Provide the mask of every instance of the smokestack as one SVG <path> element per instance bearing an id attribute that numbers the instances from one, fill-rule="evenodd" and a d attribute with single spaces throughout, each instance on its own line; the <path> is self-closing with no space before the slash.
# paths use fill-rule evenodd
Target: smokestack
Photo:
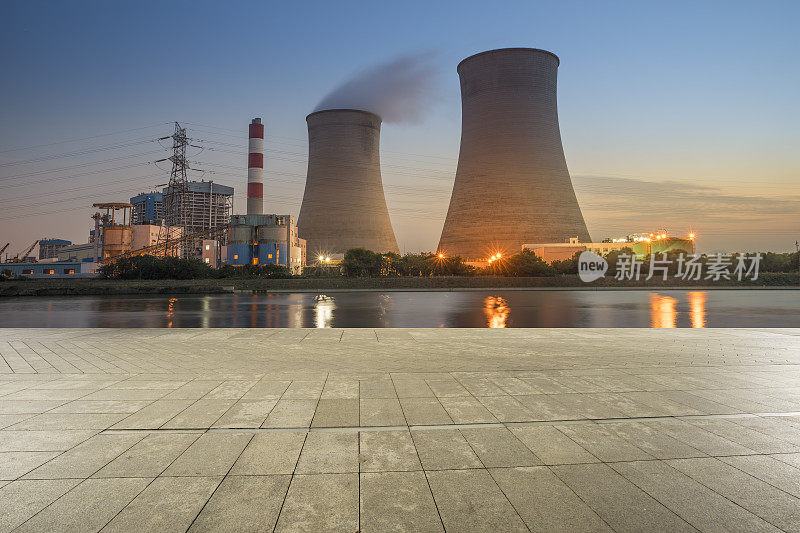
<path id="1" fill-rule="evenodd" d="M 462 101 L 462 134 L 458 166 L 450 203 L 439 245 L 440 252 L 472 259 L 485 258 L 497 252 L 516 253 L 524 244 L 560 242 L 577 235 L 582 242 L 591 242 L 569 175 L 562 146 L 557 113 L 557 71 L 560 61 L 554 53 L 537 49 L 512 48 L 483 52 L 465 59 L 456 67 L 460 78 Z"/>
<path id="2" fill-rule="evenodd" d="M 254 118 L 249 126 L 248 180 L 247 195 L 247 214 L 251 215 L 255 214 L 260 215 L 264 213 L 263 196 L 263 162 L 264 140 L 264 127 L 261 122 L 261 118 Z"/>
<path id="3" fill-rule="evenodd" d="M 307 116 L 309 143 L 308 170 L 303 199 L 297 223 L 300 238 L 306 239 L 310 258 L 321 254 L 343 253 L 352 248 L 362 247 L 378 252 L 399 252 L 385 200 L 380 169 L 379 142 L 381 118 L 370 112 L 348 109 L 335 109 L 315 112 Z"/>

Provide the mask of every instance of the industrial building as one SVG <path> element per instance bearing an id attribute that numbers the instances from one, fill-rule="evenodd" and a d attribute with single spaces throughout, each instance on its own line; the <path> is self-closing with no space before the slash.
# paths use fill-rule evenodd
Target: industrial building
<path id="1" fill-rule="evenodd" d="M 129 199 L 132 206 L 131 223 L 134 225 L 148 224 L 153 225 L 161 225 L 164 218 L 164 214 L 163 193 L 154 192 L 142 193 Z"/>
<path id="2" fill-rule="evenodd" d="M 497 252 L 514 253 L 525 243 L 559 243 L 576 234 L 581 242 L 591 242 L 569 175 L 562 146 L 557 113 L 557 81 L 558 57 L 549 51 L 526 48 L 510 48 L 483 52 L 465 59 L 456 67 L 460 78 L 462 102 L 462 133 L 458 165 L 450 203 L 438 248 L 439 252 L 468 259 L 486 257 Z"/>
<path id="3" fill-rule="evenodd" d="M 653 254 L 657 254 L 669 252 L 683 252 L 689 254 L 695 253 L 695 235 L 690 233 L 686 238 L 669 235 L 666 230 L 660 230 L 656 233 L 642 234 L 632 234 L 620 239 L 608 239 L 602 242 L 582 242 L 577 236 L 560 243 L 523 244 L 523 248 L 533 251 L 539 258 L 549 263 L 570 259 L 576 254 L 587 250 L 603 256 L 613 251 L 619 251 L 625 249 L 630 249 L 634 255 L 641 259 Z"/>
<path id="4" fill-rule="evenodd" d="M 381 117 L 367 111 L 347 109 L 334 109 L 315 112 L 307 116 L 309 142 L 308 171 L 302 203 L 298 219 L 299 236 L 307 241 L 308 252 L 313 256 L 343 253 L 352 248 L 362 247 L 379 252 L 399 252 L 387 207 L 381 178 L 379 147 Z"/>
<path id="5" fill-rule="evenodd" d="M 176 211 L 180 212 L 184 200 L 186 207 L 186 215 L 185 234 L 191 234 L 226 225 L 229 220 L 232 210 L 232 203 L 234 191 L 232 187 L 216 184 L 211 181 L 191 181 L 187 183 L 185 198 L 176 193 Z M 165 213 L 165 223 L 169 226 L 180 226 L 175 213 Z M 174 193 L 170 187 L 165 187 L 162 194 L 165 199 Z"/>
<path id="6" fill-rule="evenodd" d="M 249 125 L 248 175 L 247 214 L 231 216 L 227 234 L 227 243 L 218 256 L 213 241 L 204 241 L 202 247 L 203 261 L 212 265 L 220 255 L 223 263 L 235 266 L 272 264 L 286 266 L 293 274 L 300 274 L 306 262 L 306 241 L 299 237 L 299 230 L 292 215 L 264 214 L 263 185 L 263 168 L 264 128 L 260 118 L 254 118 Z"/>
<path id="7" fill-rule="evenodd" d="M 11 277 L 17 278 L 24 277 L 39 279 L 74 278 L 88 278 L 97 276 L 97 270 L 99 266 L 97 263 L 85 261 L 61 261 L 57 262 L 23 263 L 6 263 L 0 264 L 0 270 L 7 270 L 11 272 Z"/>
<path id="8" fill-rule="evenodd" d="M 53 259 L 58 257 L 58 251 L 63 248 L 72 244 L 72 242 L 64 239 L 47 238 L 43 238 L 39 240 L 38 260 Z"/>
<path id="9" fill-rule="evenodd" d="M 224 262 L 231 265 L 261 265 L 270 264 L 287 266 L 293 274 L 300 274 L 306 262 L 306 243 L 304 239 L 299 238 L 297 226 L 292 215 L 252 214 L 247 215 L 235 215 L 231 217 L 231 224 L 228 230 L 228 243 L 225 253 Z"/>

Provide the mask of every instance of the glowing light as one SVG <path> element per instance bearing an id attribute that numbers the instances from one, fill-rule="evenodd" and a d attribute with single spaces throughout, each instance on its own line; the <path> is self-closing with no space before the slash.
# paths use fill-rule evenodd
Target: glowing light
<path id="1" fill-rule="evenodd" d="M 439 259 L 444 258 L 444 254 L 440 253 L 439 252 L 438 257 L 441 258 Z"/>
<path id="2" fill-rule="evenodd" d="M 497 296 L 489 296 L 484 301 L 484 311 L 487 321 L 487 327 L 492 328 L 505 328 L 510 313 L 510 309 L 507 302 L 504 298 Z"/>
<path id="3" fill-rule="evenodd" d="M 326 263 L 330 263 L 331 259 L 330 257 L 326 257 L 325 260 Z"/>
<path id="4" fill-rule="evenodd" d="M 496 256 L 498 259 L 501 257 L 501 253 L 497 253 Z"/>
<path id="5" fill-rule="evenodd" d="M 687 293 L 690 309 L 689 311 L 692 328 L 706 328 L 706 310 L 707 292 L 692 291 Z"/>
<path id="6" fill-rule="evenodd" d="M 694 233 L 690 233 L 689 235 L 689 239 L 693 239 L 692 240 L 695 238 L 695 234 Z"/>
<path id="7" fill-rule="evenodd" d="M 675 328 L 677 325 L 677 310 L 676 308 L 677 300 L 669 296 L 663 295 L 656 293 L 651 293 L 650 297 L 651 317 L 651 328 Z"/>
<path id="8" fill-rule="evenodd" d="M 320 261 L 324 261 L 325 257 L 321 255 L 319 257 L 318 255 L 318 260 Z"/>

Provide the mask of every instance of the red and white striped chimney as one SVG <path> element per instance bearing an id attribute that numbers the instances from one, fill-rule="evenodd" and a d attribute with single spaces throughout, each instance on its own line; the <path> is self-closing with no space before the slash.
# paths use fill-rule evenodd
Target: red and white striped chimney
<path id="1" fill-rule="evenodd" d="M 264 213 L 263 196 L 263 161 L 264 139 L 264 127 L 261 122 L 261 118 L 254 118 L 249 126 L 248 180 L 247 195 L 247 215 L 256 214 L 260 215 Z"/>

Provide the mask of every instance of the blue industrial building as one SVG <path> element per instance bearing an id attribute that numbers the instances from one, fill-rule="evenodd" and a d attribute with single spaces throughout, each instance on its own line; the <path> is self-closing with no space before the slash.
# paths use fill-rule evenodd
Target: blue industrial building
<path id="1" fill-rule="evenodd" d="M 4 263 L 0 264 L 0 271 L 5 270 L 11 271 L 11 278 L 25 277 L 38 279 L 61 278 L 89 278 L 97 276 L 99 266 L 97 263 L 85 261 L 61 261 L 57 262 L 19 263 Z"/>
<path id="2" fill-rule="evenodd" d="M 257 265 L 272 264 L 286 266 L 294 273 L 300 273 L 305 263 L 305 240 L 299 238 L 297 234 L 297 227 L 292 216 L 288 215 L 232 215 L 228 236 L 228 244 L 225 248 L 223 263 L 238 266 L 250 264 Z"/>
<path id="3" fill-rule="evenodd" d="M 148 193 L 142 193 L 129 199 L 132 205 L 131 224 L 152 224 L 157 225 L 161 223 L 164 217 L 163 204 L 163 194 L 158 192 L 152 192 Z"/>

